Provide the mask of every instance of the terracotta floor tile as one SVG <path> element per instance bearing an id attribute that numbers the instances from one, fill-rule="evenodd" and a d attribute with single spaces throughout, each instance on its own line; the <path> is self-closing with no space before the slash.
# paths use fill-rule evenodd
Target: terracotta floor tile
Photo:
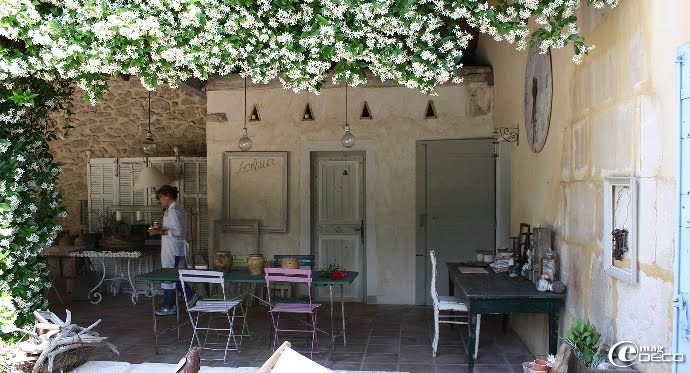
<path id="1" fill-rule="evenodd" d="M 451 373 L 468 371 L 463 339 L 467 334 L 466 328 L 442 325 L 437 358 L 431 357 L 431 341 L 433 337 L 433 313 L 431 307 L 396 305 L 372 305 L 350 302 L 346 306 L 348 333 L 346 347 L 341 337 L 335 341 L 335 362 L 331 353 L 331 338 L 328 334 L 318 333 L 319 353 L 313 360 L 334 370 L 366 370 Z M 86 301 L 67 302 L 67 306 L 72 312 L 73 320 L 80 325 L 87 326 L 99 319 L 103 319 L 95 330 L 108 338 L 120 349 L 121 355 L 117 357 L 104 347 L 91 354 L 91 360 L 111 360 L 135 363 L 146 362 L 176 363 L 187 352 L 192 335 L 191 324 L 181 325 L 179 341 L 174 331 L 161 334 L 158 339 L 159 355 L 154 354 L 151 304 L 149 299 L 142 296 L 139 304 L 133 306 L 127 295 L 114 296 L 107 294 L 100 305 L 93 305 Z M 534 358 L 512 330 L 503 332 L 501 315 L 488 315 L 482 318 L 479 354 L 476 372 L 521 372 L 521 362 Z M 239 352 L 229 351 L 228 363 L 203 361 L 202 365 L 240 367 L 262 365 L 273 351 L 270 317 L 265 306 L 255 306 L 248 309 L 247 319 L 251 335 L 242 339 Z M 280 342 L 289 338 L 295 348 L 308 356 L 311 344 L 304 336 L 280 335 Z M 330 321 L 327 307 L 319 314 L 318 328 L 330 332 Z M 175 316 L 157 318 L 159 331 L 176 324 Z M 64 316 L 64 306 L 57 304 L 50 309 L 60 316 Z M 180 317 L 182 323 L 189 319 L 182 307 Z M 212 356 L 204 350 L 203 357 L 222 357 L 222 352 Z M 339 327 L 339 319 L 334 326 Z"/>

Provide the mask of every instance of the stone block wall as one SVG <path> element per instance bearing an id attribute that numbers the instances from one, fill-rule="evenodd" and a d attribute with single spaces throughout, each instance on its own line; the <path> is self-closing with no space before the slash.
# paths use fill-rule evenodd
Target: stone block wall
<path id="1" fill-rule="evenodd" d="M 652 1 L 620 2 L 617 8 L 603 12 L 582 5 L 577 13 L 585 40 L 597 47 L 578 66 L 571 62 L 572 50 L 565 48 L 552 53 L 554 95 L 549 134 L 543 152 L 534 155 L 527 146 L 512 147 L 512 219 L 515 233 L 518 222 L 553 226 L 555 231 L 555 248 L 561 259 L 561 276 L 568 287 L 566 303 L 561 315 L 560 336 L 564 334 L 574 317 L 591 319 L 609 344 L 627 339 L 641 345 L 663 346 L 668 352 L 672 344 L 673 309 L 672 304 L 674 243 L 675 176 L 676 99 L 675 54 L 678 47 L 690 39 L 690 26 L 683 15 L 690 13 L 690 3 L 675 0 L 662 3 Z M 604 206 L 603 190 L 604 178 L 609 176 L 635 176 L 638 181 L 638 243 L 639 275 L 637 283 L 629 284 L 605 273 L 604 242 L 611 239 L 610 232 L 603 232 Z M 488 40 L 480 42 L 479 55 L 491 62 L 495 72 L 495 122 L 500 123 L 516 118 L 523 131 L 522 106 L 526 53 L 511 51 L 509 47 Z M 512 326 L 535 354 L 546 354 L 546 320 L 528 316 L 512 318 Z M 645 372 L 670 371 L 670 367 L 653 364 L 638 364 L 638 369 Z"/>
<path id="2" fill-rule="evenodd" d="M 80 223 L 80 206 L 79 201 L 87 199 L 86 152 L 91 149 L 93 158 L 112 157 L 144 157 L 141 144 L 145 137 L 148 126 L 147 93 L 137 78 L 133 77 L 128 81 L 113 77 L 109 82 L 109 92 L 105 94 L 99 104 L 93 106 L 82 98 L 83 92 L 77 89 L 73 99 L 73 113 L 70 123 L 73 127 L 64 137 L 50 143 L 50 147 L 56 161 L 64 163 L 59 186 L 68 210 L 68 217 L 64 219 L 63 226 L 76 228 Z M 172 89 L 166 86 L 161 86 L 151 94 L 151 130 L 157 145 L 157 156 L 174 156 L 174 145 L 180 146 L 180 154 L 184 156 L 206 156 L 206 132 L 205 128 L 206 98 L 192 94 L 182 89 Z"/>

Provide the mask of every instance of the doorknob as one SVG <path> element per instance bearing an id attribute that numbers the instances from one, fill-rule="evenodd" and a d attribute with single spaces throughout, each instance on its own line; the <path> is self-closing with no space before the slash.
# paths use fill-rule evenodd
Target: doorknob
<path id="1" fill-rule="evenodd" d="M 362 219 L 360 222 L 360 226 L 353 229 L 356 231 L 359 231 L 360 233 L 360 239 L 362 244 L 364 244 L 364 222 Z"/>

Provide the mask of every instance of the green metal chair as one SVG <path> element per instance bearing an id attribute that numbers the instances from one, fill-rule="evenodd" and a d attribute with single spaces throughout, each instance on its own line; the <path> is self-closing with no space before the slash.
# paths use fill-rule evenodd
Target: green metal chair
<path id="1" fill-rule="evenodd" d="M 253 299 L 250 294 L 255 291 L 255 285 L 251 284 L 249 289 L 246 288 L 247 284 L 229 284 L 226 288 L 226 294 L 218 293 L 212 294 L 208 299 L 216 300 L 225 298 L 230 301 L 238 301 L 240 313 L 234 316 L 237 320 L 236 324 L 240 324 L 242 325 L 240 333 L 235 333 L 235 337 L 239 337 L 239 344 L 242 344 L 243 337 L 251 338 L 250 330 L 248 326 L 247 317 L 248 308 L 253 304 Z M 248 255 L 233 255 L 233 270 L 247 270 L 247 263 Z"/>

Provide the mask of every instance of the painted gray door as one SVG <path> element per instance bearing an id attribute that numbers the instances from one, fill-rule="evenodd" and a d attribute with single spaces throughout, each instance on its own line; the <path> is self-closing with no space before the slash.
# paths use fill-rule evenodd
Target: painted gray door
<path id="1" fill-rule="evenodd" d="M 345 269 L 360 272 L 358 278 L 350 285 L 344 287 L 344 297 L 349 301 L 363 301 L 365 237 L 363 228 L 365 227 L 364 182 L 364 170 L 365 160 L 363 152 L 314 152 L 312 156 L 312 225 L 313 239 L 312 246 L 315 250 L 317 269 L 325 268 L 333 262 Z M 317 295 L 320 299 L 328 296 L 328 288 L 319 288 Z"/>
<path id="2" fill-rule="evenodd" d="M 678 224 L 676 229 L 677 247 L 676 264 L 674 284 L 675 290 L 675 302 L 673 348 L 674 353 L 684 354 L 686 358 L 690 355 L 690 209 L 690 150 L 690 44 L 686 44 L 678 50 L 679 74 L 679 90 L 678 94 L 680 111 L 679 124 L 679 135 L 680 157 L 677 161 L 679 173 L 677 177 L 678 207 L 677 212 Z M 674 363 L 673 372 L 678 373 L 690 373 L 690 363 Z"/>
<path id="3" fill-rule="evenodd" d="M 447 296 L 449 287 L 445 262 L 475 261 L 475 250 L 495 250 L 495 166 L 492 139 L 470 139 L 466 140 L 446 140 L 425 142 L 426 243 L 425 258 L 430 250 L 436 250 L 438 269 L 437 286 L 439 294 Z M 431 299 L 428 293 L 431 277 L 430 261 L 426 260 L 427 265 L 425 287 L 427 291 L 427 304 L 431 304 Z"/>

